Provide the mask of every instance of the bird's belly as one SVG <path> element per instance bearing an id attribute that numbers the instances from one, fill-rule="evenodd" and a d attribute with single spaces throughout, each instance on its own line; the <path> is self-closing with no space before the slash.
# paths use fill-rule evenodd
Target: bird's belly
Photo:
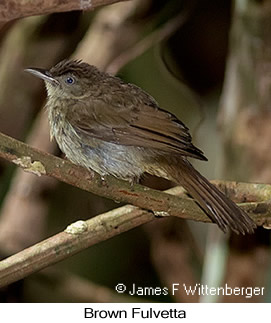
<path id="1" fill-rule="evenodd" d="M 118 178 L 132 181 L 138 179 L 144 171 L 144 159 L 139 147 L 119 145 L 93 138 L 88 140 L 87 144 L 83 143 L 81 139 L 77 136 L 73 136 L 67 135 L 67 129 L 62 129 L 61 134 L 54 133 L 57 142 L 60 148 L 65 154 L 68 159 L 74 163 L 93 170 L 103 176 L 108 175 L 112 175 Z"/>

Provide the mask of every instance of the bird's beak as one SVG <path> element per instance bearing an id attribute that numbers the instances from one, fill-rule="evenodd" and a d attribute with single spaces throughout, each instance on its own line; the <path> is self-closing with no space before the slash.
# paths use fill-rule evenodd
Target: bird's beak
<path id="1" fill-rule="evenodd" d="M 38 68 L 28 68 L 23 71 L 25 71 L 30 73 L 37 77 L 38 77 L 55 85 L 59 84 L 59 82 L 52 76 L 50 72 L 44 69 Z"/>

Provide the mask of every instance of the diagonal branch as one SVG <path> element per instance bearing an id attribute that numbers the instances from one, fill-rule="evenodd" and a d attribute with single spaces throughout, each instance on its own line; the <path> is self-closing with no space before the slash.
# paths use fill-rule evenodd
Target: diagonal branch
<path id="1" fill-rule="evenodd" d="M 70 226 L 64 231 L 26 249 L 0 262 L 0 288 L 25 277 L 33 273 L 73 255 L 86 248 L 100 242 L 108 239 L 116 235 L 129 230 L 154 219 L 153 213 L 146 211 L 130 205 L 128 205 L 100 215 L 86 221 L 79 221 Z"/>
<path id="2" fill-rule="evenodd" d="M 165 193 L 139 185 L 130 186 L 127 182 L 115 179 L 109 175 L 104 181 L 96 174 L 70 162 L 33 148 L 26 144 L 0 133 L 0 157 L 15 163 L 26 171 L 39 175 L 48 175 L 87 191 L 122 202 L 131 203 L 139 207 L 128 205 L 100 215 L 87 221 L 82 221 L 60 233 L 12 256 L 0 262 L 0 287 L 23 278 L 30 274 L 68 257 L 94 244 L 153 220 L 155 218 L 154 214 L 161 215 L 171 215 L 198 221 L 209 222 L 209 218 L 203 213 L 191 199 L 172 195 L 183 195 L 183 188 L 177 187 L 169 190 Z M 217 182 L 216 184 L 232 198 L 254 202 L 245 203 L 241 205 L 254 219 L 258 225 L 271 227 L 271 204 L 267 202 L 271 197 L 271 185 L 228 182 Z"/>
<path id="3" fill-rule="evenodd" d="M 26 249 L 0 262 L 0 288 L 25 277 L 46 267 L 54 264 L 79 252 L 95 244 L 108 239 L 123 232 L 125 232 L 138 226 L 154 220 L 156 216 L 151 212 L 131 205 L 127 205 L 94 217 L 86 221 L 78 221 L 67 227 L 66 230 L 49 238 Z M 167 190 L 168 193 L 182 194 L 183 190 L 179 187 Z M 265 210 L 268 210 L 269 215 L 271 212 L 271 207 L 266 202 Z M 251 202 L 250 210 L 256 209 Z M 259 206 L 261 203 L 253 203 Z M 262 211 L 264 209 L 258 208 Z"/>
<path id="4" fill-rule="evenodd" d="M 151 212 L 131 205 L 127 205 L 97 216 L 86 221 L 78 221 L 67 227 L 66 230 L 51 237 L 26 249 L 0 262 L 0 288 L 23 278 L 48 266 L 52 265 L 77 253 L 95 244 L 127 231 L 136 227 L 154 220 L 156 216 Z M 166 191 L 168 193 L 173 194 L 183 194 L 182 188 L 177 187 Z M 254 204 L 261 205 L 261 203 L 248 203 L 247 210 L 255 210 Z M 265 209 L 270 215 L 271 207 L 266 202 Z M 259 211 L 263 211 L 260 206 Z"/>
<path id="5" fill-rule="evenodd" d="M 166 23 L 163 26 L 156 29 L 141 40 L 139 41 L 131 47 L 124 51 L 118 56 L 110 62 L 110 64 L 105 68 L 107 73 L 115 75 L 124 66 L 131 61 L 137 57 L 141 55 L 154 45 L 166 40 L 171 35 L 182 25 L 187 21 L 188 13 L 189 12 L 185 11 L 172 18 Z"/>
<path id="6" fill-rule="evenodd" d="M 47 175 L 74 186 L 101 196 L 106 197 L 121 202 L 130 203 L 136 206 L 156 212 L 164 212 L 174 216 L 209 222 L 208 216 L 207 218 L 198 207 L 188 199 L 181 199 L 175 196 L 171 196 L 162 192 L 145 187 L 141 185 L 131 185 L 127 182 L 108 176 L 104 179 L 94 172 L 73 164 L 67 160 L 62 159 L 36 149 L 22 142 L 0 133 L 0 157 L 10 161 L 21 167 L 26 171 L 39 175 Z"/>
<path id="7" fill-rule="evenodd" d="M 38 150 L 26 144 L 4 134 L 0 133 L 0 157 L 12 162 L 21 167 L 26 171 L 38 175 L 47 175 L 55 178 L 61 181 L 82 189 L 119 202 L 129 203 L 144 209 L 150 210 L 159 215 L 169 215 L 197 221 L 210 222 L 210 220 L 192 200 L 187 198 L 181 198 L 148 188 L 138 184 L 131 186 L 128 182 L 109 176 L 103 179 L 93 171 L 76 165 L 68 161 Z M 232 193 L 237 187 L 240 192 L 244 191 L 241 201 L 261 201 L 271 199 L 271 186 L 262 184 L 238 184 L 233 182 L 226 185 L 227 193 Z M 258 220 L 258 224 L 268 226 L 270 221 L 269 216 L 270 211 L 268 203 L 263 202 L 265 209 L 261 203 L 250 203 L 246 207 L 247 210 L 255 220 Z M 262 205 L 259 211 L 260 204 Z M 221 189 L 223 190 L 223 184 Z"/>

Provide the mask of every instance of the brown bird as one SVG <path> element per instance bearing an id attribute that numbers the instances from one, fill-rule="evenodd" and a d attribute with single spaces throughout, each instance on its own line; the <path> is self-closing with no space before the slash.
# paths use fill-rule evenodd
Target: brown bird
<path id="1" fill-rule="evenodd" d="M 124 82 L 118 78 L 99 71 L 96 67 L 80 61 L 72 60 L 65 60 L 48 70 L 37 68 L 28 68 L 27 71 L 44 80 L 48 95 L 47 107 L 49 115 L 50 131 L 51 137 L 55 137 L 60 148 L 72 162 L 93 170 L 103 176 L 110 175 L 133 182 L 137 180 L 144 172 L 168 179 L 182 185 L 195 200 L 210 219 L 214 222 L 225 232 L 228 228 L 237 233 L 252 233 L 256 226 L 249 216 L 198 172 L 186 158 L 190 157 L 202 160 L 207 160 L 202 151 L 194 146 L 188 128 L 174 115 L 160 108 L 155 100 L 138 86 Z"/>

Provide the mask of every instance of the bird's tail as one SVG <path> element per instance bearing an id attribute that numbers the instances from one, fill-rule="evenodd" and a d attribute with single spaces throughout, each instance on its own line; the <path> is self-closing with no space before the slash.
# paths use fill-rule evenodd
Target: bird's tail
<path id="1" fill-rule="evenodd" d="M 196 201 L 210 219 L 217 224 L 222 231 L 226 232 L 228 228 L 238 234 L 253 233 L 256 225 L 249 216 L 232 201 L 228 198 L 217 188 L 212 184 L 196 170 L 194 168 L 188 161 L 183 159 L 178 161 L 178 167 L 167 164 L 163 169 L 167 174 L 169 179 L 173 180 L 173 181 L 182 185 L 186 190 Z"/>

